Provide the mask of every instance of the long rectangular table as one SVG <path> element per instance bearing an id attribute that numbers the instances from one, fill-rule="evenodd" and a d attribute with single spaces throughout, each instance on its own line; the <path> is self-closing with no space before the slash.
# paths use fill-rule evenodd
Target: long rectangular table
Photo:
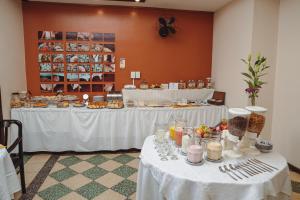
<path id="1" fill-rule="evenodd" d="M 84 108 L 20 108 L 11 110 L 11 118 L 21 121 L 23 124 L 24 152 L 49 151 L 53 152 L 68 151 L 76 151 L 81 152 L 105 150 L 114 150 L 136 148 L 141 149 L 145 138 L 154 133 L 155 125 L 156 122 L 163 123 L 168 123 L 171 116 L 182 116 L 189 122 L 188 126 L 198 126 L 201 124 L 206 124 L 210 126 L 214 126 L 227 116 L 227 108 L 224 106 L 200 106 L 202 107 L 182 108 L 134 108 L 112 109 L 100 109 L 100 110 Z M 17 131 L 13 127 L 11 140 L 17 135 Z"/>

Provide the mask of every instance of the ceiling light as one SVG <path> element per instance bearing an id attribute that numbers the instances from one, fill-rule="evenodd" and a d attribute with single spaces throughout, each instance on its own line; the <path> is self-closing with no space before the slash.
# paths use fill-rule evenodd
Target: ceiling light
<path id="1" fill-rule="evenodd" d="M 140 0 L 135 0 L 135 2 L 140 2 Z"/>

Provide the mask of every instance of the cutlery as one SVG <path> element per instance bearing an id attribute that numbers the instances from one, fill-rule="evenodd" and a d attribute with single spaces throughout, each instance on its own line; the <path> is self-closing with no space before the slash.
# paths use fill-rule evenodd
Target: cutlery
<path id="1" fill-rule="evenodd" d="M 255 158 L 253 158 L 253 161 L 263 164 L 266 166 L 270 167 L 276 170 L 280 170 L 279 169 L 266 163 Z"/>
<path id="2" fill-rule="evenodd" d="M 237 175 L 234 171 L 229 169 L 226 165 L 224 165 L 224 169 L 230 173 L 230 172 L 240 179 L 243 179 L 241 177 Z"/>
<path id="3" fill-rule="evenodd" d="M 259 168 L 251 163 L 250 163 L 246 161 L 245 164 L 247 166 L 255 170 L 259 173 L 263 173 L 265 171 L 260 169 Z"/>
<path id="4" fill-rule="evenodd" d="M 245 177 L 247 178 L 249 177 L 240 171 L 242 170 L 240 170 L 232 165 L 233 164 L 229 164 L 229 168 L 238 172 Z"/>
<path id="5" fill-rule="evenodd" d="M 254 176 L 255 174 L 248 170 L 242 167 L 238 164 L 235 164 L 234 166 L 235 168 L 243 170 L 244 172 L 251 176 Z"/>
<path id="6" fill-rule="evenodd" d="M 219 165 L 219 170 L 223 173 L 225 173 L 230 176 L 230 177 L 236 181 L 237 181 L 239 180 L 234 177 L 220 166 Z"/>
<path id="7" fill-rule="evenodd" d="M 245 163 L 241 162 L 242 163 L 239 163 L 242 168 L 246 169 L 255 175 L 261 173 L 257 171 L 256 170 L 251 168 L 247 165 Z"/>
<path id="8" fill-rule="evenodd" d="M 273 172 L 273 169 L 263 166 L 265 165 L 260 165 L 260 164 L 253 161 L 253 160 L 250 159 L 247 161 L 255 165 L 259 168 L 265 171 L 269 172 Z"/>

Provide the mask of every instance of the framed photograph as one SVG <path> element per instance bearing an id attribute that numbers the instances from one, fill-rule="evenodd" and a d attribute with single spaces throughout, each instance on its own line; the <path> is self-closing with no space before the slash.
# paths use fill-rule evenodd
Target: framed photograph
<path id="1" fill-rule="evenodd" d="M 86 52 L 90 50 L 90 47 L 88 43 L 78 43 L 77 46 L 78 51 L 82 52 Z"/>
<path id="2" fill-rule="evenodd" d="M 43 53 L 39 53 L 38 56 L 38 62 L 51 62 L 51 54 Z"/>
<path id="3" fill-rule="evenodd" d="M 76 42 L 77 38 L 77 32 L 66 32 L 66 40 L 75 40 Z"/>
<path id="4" fill-rule="evenodd" d="M 105 92 L 109 92 L 114 91 L 114 84 L 105 84 L 103 89 L 104 89 Z"/>
<path id="5" fill-rule="evenodd" d="M 113 33 L 104 33 L 104 41 L 107 42 L 115 42 L 115 34 Z"/>
<path id="6" fill-rule="evenodd" d="M 55 72 L 64 72 L 64 64 L 62 63 L 53 63 L 52 66 L 52 71 Z"/>
<path id="7" fill-rule="evenodd" d="M 93 73 L 92 76 L 92 81 L 95 82 L 99 82 L 103 81 L 103 74 L 101 73 Z"/>
<path id="8" fill-rule="evenodd" d="M 52 51 L 54 47 L 54 43 L 52 42 L 38 42 L 38 50 L 41 51 Z"/>
<path id="9" fill-rule="evenodd" d="M 115 44 L 104 44 L 104 48 L 103 51 L 106 52 L 111 53 L 115 52 Z"/>
<path id="10" fill-rule="evenodd" d="M 77 52 L 78 51 L 77 44 L 78 43 L 68 42 L 66 44 L 66 51 L 73 52 Z"/>
<path id="11" fill-rule="evenodd" d="M 93 84 L 92 87 L 92 92 L 102 92 L 103 90 L 103 85 L 101 84 Z"/>
<path id="12" fill-rule="evenodd" d="M 91 51 L 96 52 L 103 52 L 104 46 L 103 44 L 98 44 L 94 43 L 93 45 L 92 43 L 91 50 Z"/>
<path id="13" fill-rule="evenodd" d="M 90 34 L 87 32 L 78 32 L 77 35 L 77 40 L 84 41 L 88 41 L 89 39 Z"/>
<path id="14" fill-rule="evenodd" d="M 40 89 L 42 93 L 52 92 L 52 84 L 40 84 Z"/>
<path id="15" fill-rule="evenodd" d="M 115 56 L 112 54 L 107 54 L 103 55 L 103 61 L 105 62 L 114 63 L 115 61 Z"/>
<path id="16" fill-rule="evenodd" d="M 52 80 L 52 74 L 50 73 L 40 73 L 40 82 L 51 82 Z"/>
<path id="17" fill-rule="evenodd" d="M 78 71 L 81 72 L 90 72 L 90 65 L 88 64 L 78 64 Z"/>
<path id="18" fill-rule="evenodd" d="M 62 40 L 63 38 L 63 34 L 62 32 L 50 31 L 38 31 L 38 39 L 41 40 Z"/>
<path id="19" fill-rule="evenodd" d="M 92 56 L 91 54 L 90 61 L 96 63 L 102 62 L 102 55 L 98 54 L 93 54 Z"/>
<path id="20" fill-rule="evenodd" d="M 64 73 L 53 73 L 52 78 L 53 81 L 56 82 L 64 82 Z"/>
<path id="21" fill-rule="evenodd" d="M 89 60 L 89 55 L 85 54 L 78 54 L 78 62 L 83 63 L 88 63 L 90 59 Z"/>
<path id="22" fill-rule="evenodd" d="M 115 72 L 115 64 L 111 63 L 113 64 L 108 64 L 104 65 L 104 72 Z"/>
<path id="23" fill-rule="evenodd" d="M 53 92 L 57 92 L 55 93 L 60 92 L 64 92 L 64 84 L 53 84 Z"/>
<path id="24" fill-rule="evenodd" d="M 96 41 L 103 41 L 103 33 L 92 33 L 91 38 L 91 40 Z"/>
<path id="25" fill-rule="evenodd" d="M 72 73 L 76 72 L 74 73 L 78 72 L 78 68 L 77 64 L 67 64 L 67 72 L 74 72 Z"/>
<path id="26" fill-rule="evenodd" d="M 90 80 L 90 74 L 88 73 L 83 73 L 79 74 L 79 81 L 84 82 L 89 82 Z"/>
<path id="27" fill-rule="evenodd" d="M 78 62 L 78 58 L 77 54 L 67 54 L 66 57 L 66 61 L 67 63 L 71 63 Z"/>
<path id="28" fill-rule="evenodd" d="M 103 72 L 103 65 L 101 64 L 93 64 L 92 67 L 92 71 L 95 72 Z"/>
<path id="29" fill-rule="evenodd" d="M 70 82 L 74 81 L 78 81 L 79 79 L 78 74 L 74 73 L 67 73 L 67 81 L 71 81 Z"/>
<path id="30" fill-rule="evenodd" d="M 52 50 L 57 52 L 61 52 L 64 51 L 64 44 L 61 42 L 55 42 Z"/>
<path id="31" fill-rule="evenodd" d="M 79 90 L 79 84 L 68 84 L 67 87 L 67 91 L 70 92 L 78 92 Z"/>
<path id="32" fill-rule="evenodd" d="M 79 87 L 79 91 L 82 92 L 90 92 L 90 84 L 80 84 Z"/>
<path id="33" fill-rule="evenodd" d="M 51 72 L 51 63 L 39 63 L 41 73 L 42 72 Z"/>
<path id="34" fill-rule="evenodd" d="M 64 62 L 64 54 L 52 54 L 52 62 L 61 62 L 59 63 Z"/>

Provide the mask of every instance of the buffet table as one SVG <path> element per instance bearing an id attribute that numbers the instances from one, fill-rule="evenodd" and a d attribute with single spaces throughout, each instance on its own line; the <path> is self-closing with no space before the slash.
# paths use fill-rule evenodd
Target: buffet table
<path id="1" fill-rule="evenodd" d="M 21 190 L 20 184 L 15 170 L 14 166 L 10 157 L 6 149 L 2 148 L 4 149 L 0 149 L 0 199 L 3 200 L 8 200 L 12 199 L 13 194 Z"/>
<path id="2" fill-rule="evenodd" d="M 141 152 L 141 160 L 139 168 L 137 186 L 137 200 L 162 200 L 166 199 L 171 200 L 229 200 L 250 200 L 273 199 L 279 200 L 290 199 L 291 191 L 291 185 L 287 163 L 285 159 L 281 155 L 274 153 L 261 154 L 256 157 L 262 161 L 270 164 L 279 169 L 236 181 L 226 174 L 220 172 L 218 167 L 234 161 L 225 158 L 222 163 L 213 163 L 206 161 L 200 166 L 191 166 L 184 161 L 184 156 L 179 155 L 179 159 L 175 160 L 161 161 L 154 147 L 153 140 L 153 136 L 149 136 L 145 141 L 144 145 Z"/>
<path id="3" fill-rule="evenodd" d="M 105 150 L 114 150 L 136 148 L 141 149 L 145 138 L 153 134 L 156 122 L 164 123 L 168 123 L 170 116 L 181 116 L 185 118 L 190 122 L 189 126 L 198 126 L 203 123 L 213 127 L 223 119 L 227 117 L 227 108 L 224 106 L 200 106 L 202 107 L 180 108 L 173 108 L 169 107 L 159 108 L 134 108 L 112 109 L 99 109 L 77 108 L 70 107 L 68 108 L 20 108 L 11 110 L 11 118 L 21 121 L 23 124 L 24 152 L 49 151 L 57 152 L 62 151 L 76 151 L 81 152 Z M 13 129 L 11 142 L 17 134 L 17 130 Z"/>
<path id="4" fill-rule="evenodd" d="M 214 91 L 214 89 L 210 89 L 204 88 L 202 89 L 181 89 L 177 90 L 161 89 L 149 89 L 145 90 L 139 89 L 132 90 L 124 89 L 122 91 L 124 103 L 125 102 L 129 101 L 127 100 L 146 101 L 152 101 L 156 102 L 163 101 L 168 101 L 172 102 L 178 100 L 184 99 L 191 100 L 202 100 L 204 101 L 212 98 Z"/>

